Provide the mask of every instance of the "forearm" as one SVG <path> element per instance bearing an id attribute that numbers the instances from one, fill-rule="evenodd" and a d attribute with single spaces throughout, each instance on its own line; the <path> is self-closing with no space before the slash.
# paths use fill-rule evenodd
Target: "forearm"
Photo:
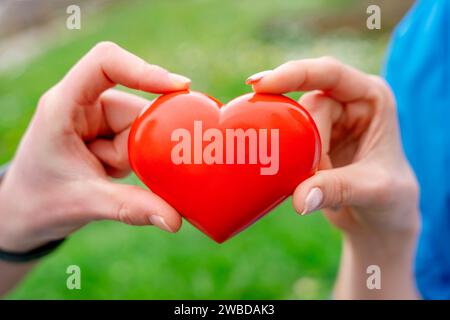
<path id="1" fill-rule="evenodd" d="M 11 263 L 0 261 L 0 297 L 4 296 L 7 293 L 17 285 L 30 270 L 37 264 L 32 262 L 28 263 L 23 263 L 19 264 Z"/>
<path id="2" fill-rule="evenodd" d="M 416 243 L 416 232 L 405 232 L 405 234 L 388 236 L 376 236 L 360 235 L 344 236 L 340 269 L 335 288 L 334 297 L 337 299 L 418 299 L 419 296 L 416 290 L 413 272 L 413 265 Z M 379 277 L 380 283 L 380 287 L 376 289 L 376 284 L 375 277 Z"/>

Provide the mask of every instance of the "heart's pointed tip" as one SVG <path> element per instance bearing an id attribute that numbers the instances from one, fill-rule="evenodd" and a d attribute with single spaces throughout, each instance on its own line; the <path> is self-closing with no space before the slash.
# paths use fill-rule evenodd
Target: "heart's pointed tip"
<path id="1" fill-rule="evenodd" d="M 222 244 L 227 241 L 230 237 L 214 237 L 210 236 L 211 239 L 215 242 L 220 245 L 221 244 Z"/>

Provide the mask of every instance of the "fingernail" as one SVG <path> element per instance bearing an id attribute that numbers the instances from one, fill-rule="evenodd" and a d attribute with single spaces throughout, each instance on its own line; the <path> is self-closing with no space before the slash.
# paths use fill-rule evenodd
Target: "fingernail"
<path id="1" fill-rule="evenodd" d="M 301 215 L 306 215 L 315 211 L 319 209 L 321 204 L 323 200 L 323 194 L 320 188 L 314 187 L 316 188 L 311 189 L 307 196 L 305 200 L 305 206 L 302 212 L 301 211 Z"/>
<path id="2" fill-rule="evenodd" d="M 247 79 L 245 83 L 248 84 L 252 84 L 259 81 L 260 80 L 265 76 L 274 71 L 271 70 L 268 70 L 264 71 L 257 73 L 253 75 L 248 78 Z"/>
<path id="3" fill-rule="evenodd" d="M 151 224 L 165 231 L 167 231 L 171 233 L 175 232 L 174 231 L 165 221 L 161 216 L 153 215 L 149 217 Z"/>
<path id="4" fill-rule="evenodd" d="M 169 73 L 168 75 L 171 81 L 185 85 L 185 84 L 189 84 L 191 81 L 192 80 L 184 76 L 174 73 Z"/>

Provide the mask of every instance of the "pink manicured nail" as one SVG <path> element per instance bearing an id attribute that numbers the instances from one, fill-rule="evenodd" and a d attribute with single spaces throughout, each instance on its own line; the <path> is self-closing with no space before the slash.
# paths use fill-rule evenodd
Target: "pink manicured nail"
<path id="1" fill-rule="evenodd" d="M 259 81 L 260 80 L 265 76 L 274 71 L 271 70 L 267 70 L 255 74 L 246 79 L 246 84 L 252 84 Z"/>
<path id="2" fill-rule="evenodd" d="M 167 231 L 173 233 L 174 231 L 165 221 L 161 216 L 153 215 L 149 217 L 151 224 L 165 231 Z"/>
<path id="3" fill-rule="evenodd" d="M 315 211 L 319 209 L 321 204 L 322 204 L 323 198 L 323 194 L 320 188 L 314 187 L 316 188 L 311 189 L 307 196 L 305 200 L 305 206 L 302 212 L 301 211 L 301 215 L 306 215 Z"/>
<path id="4" fill-rule="evenodd" d="M 189 84 L 191 81 L 192 80 L 184 76 L 174 73 L 169 73 L 168 75 L 170 79 L 174 82 L 185 85 L 185 84 Z"/>

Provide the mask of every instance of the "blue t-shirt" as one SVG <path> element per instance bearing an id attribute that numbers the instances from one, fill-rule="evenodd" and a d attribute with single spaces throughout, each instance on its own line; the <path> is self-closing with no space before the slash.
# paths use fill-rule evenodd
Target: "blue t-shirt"
<path id="1" fill-rule="evenodd" d="M 422 218 L 422 230 L 419 242 L 415 268 L 417 284 L 422 297 L 426 299 L 450 299 L 450 0 L 423 0 L 417 2 L 396 29 L 393 35 L 385 68 L 385 77 L 392 87 L 397 99 L 400 125 L 405 152 L 418 178 L 421 189 L 420 206 Z"/>

